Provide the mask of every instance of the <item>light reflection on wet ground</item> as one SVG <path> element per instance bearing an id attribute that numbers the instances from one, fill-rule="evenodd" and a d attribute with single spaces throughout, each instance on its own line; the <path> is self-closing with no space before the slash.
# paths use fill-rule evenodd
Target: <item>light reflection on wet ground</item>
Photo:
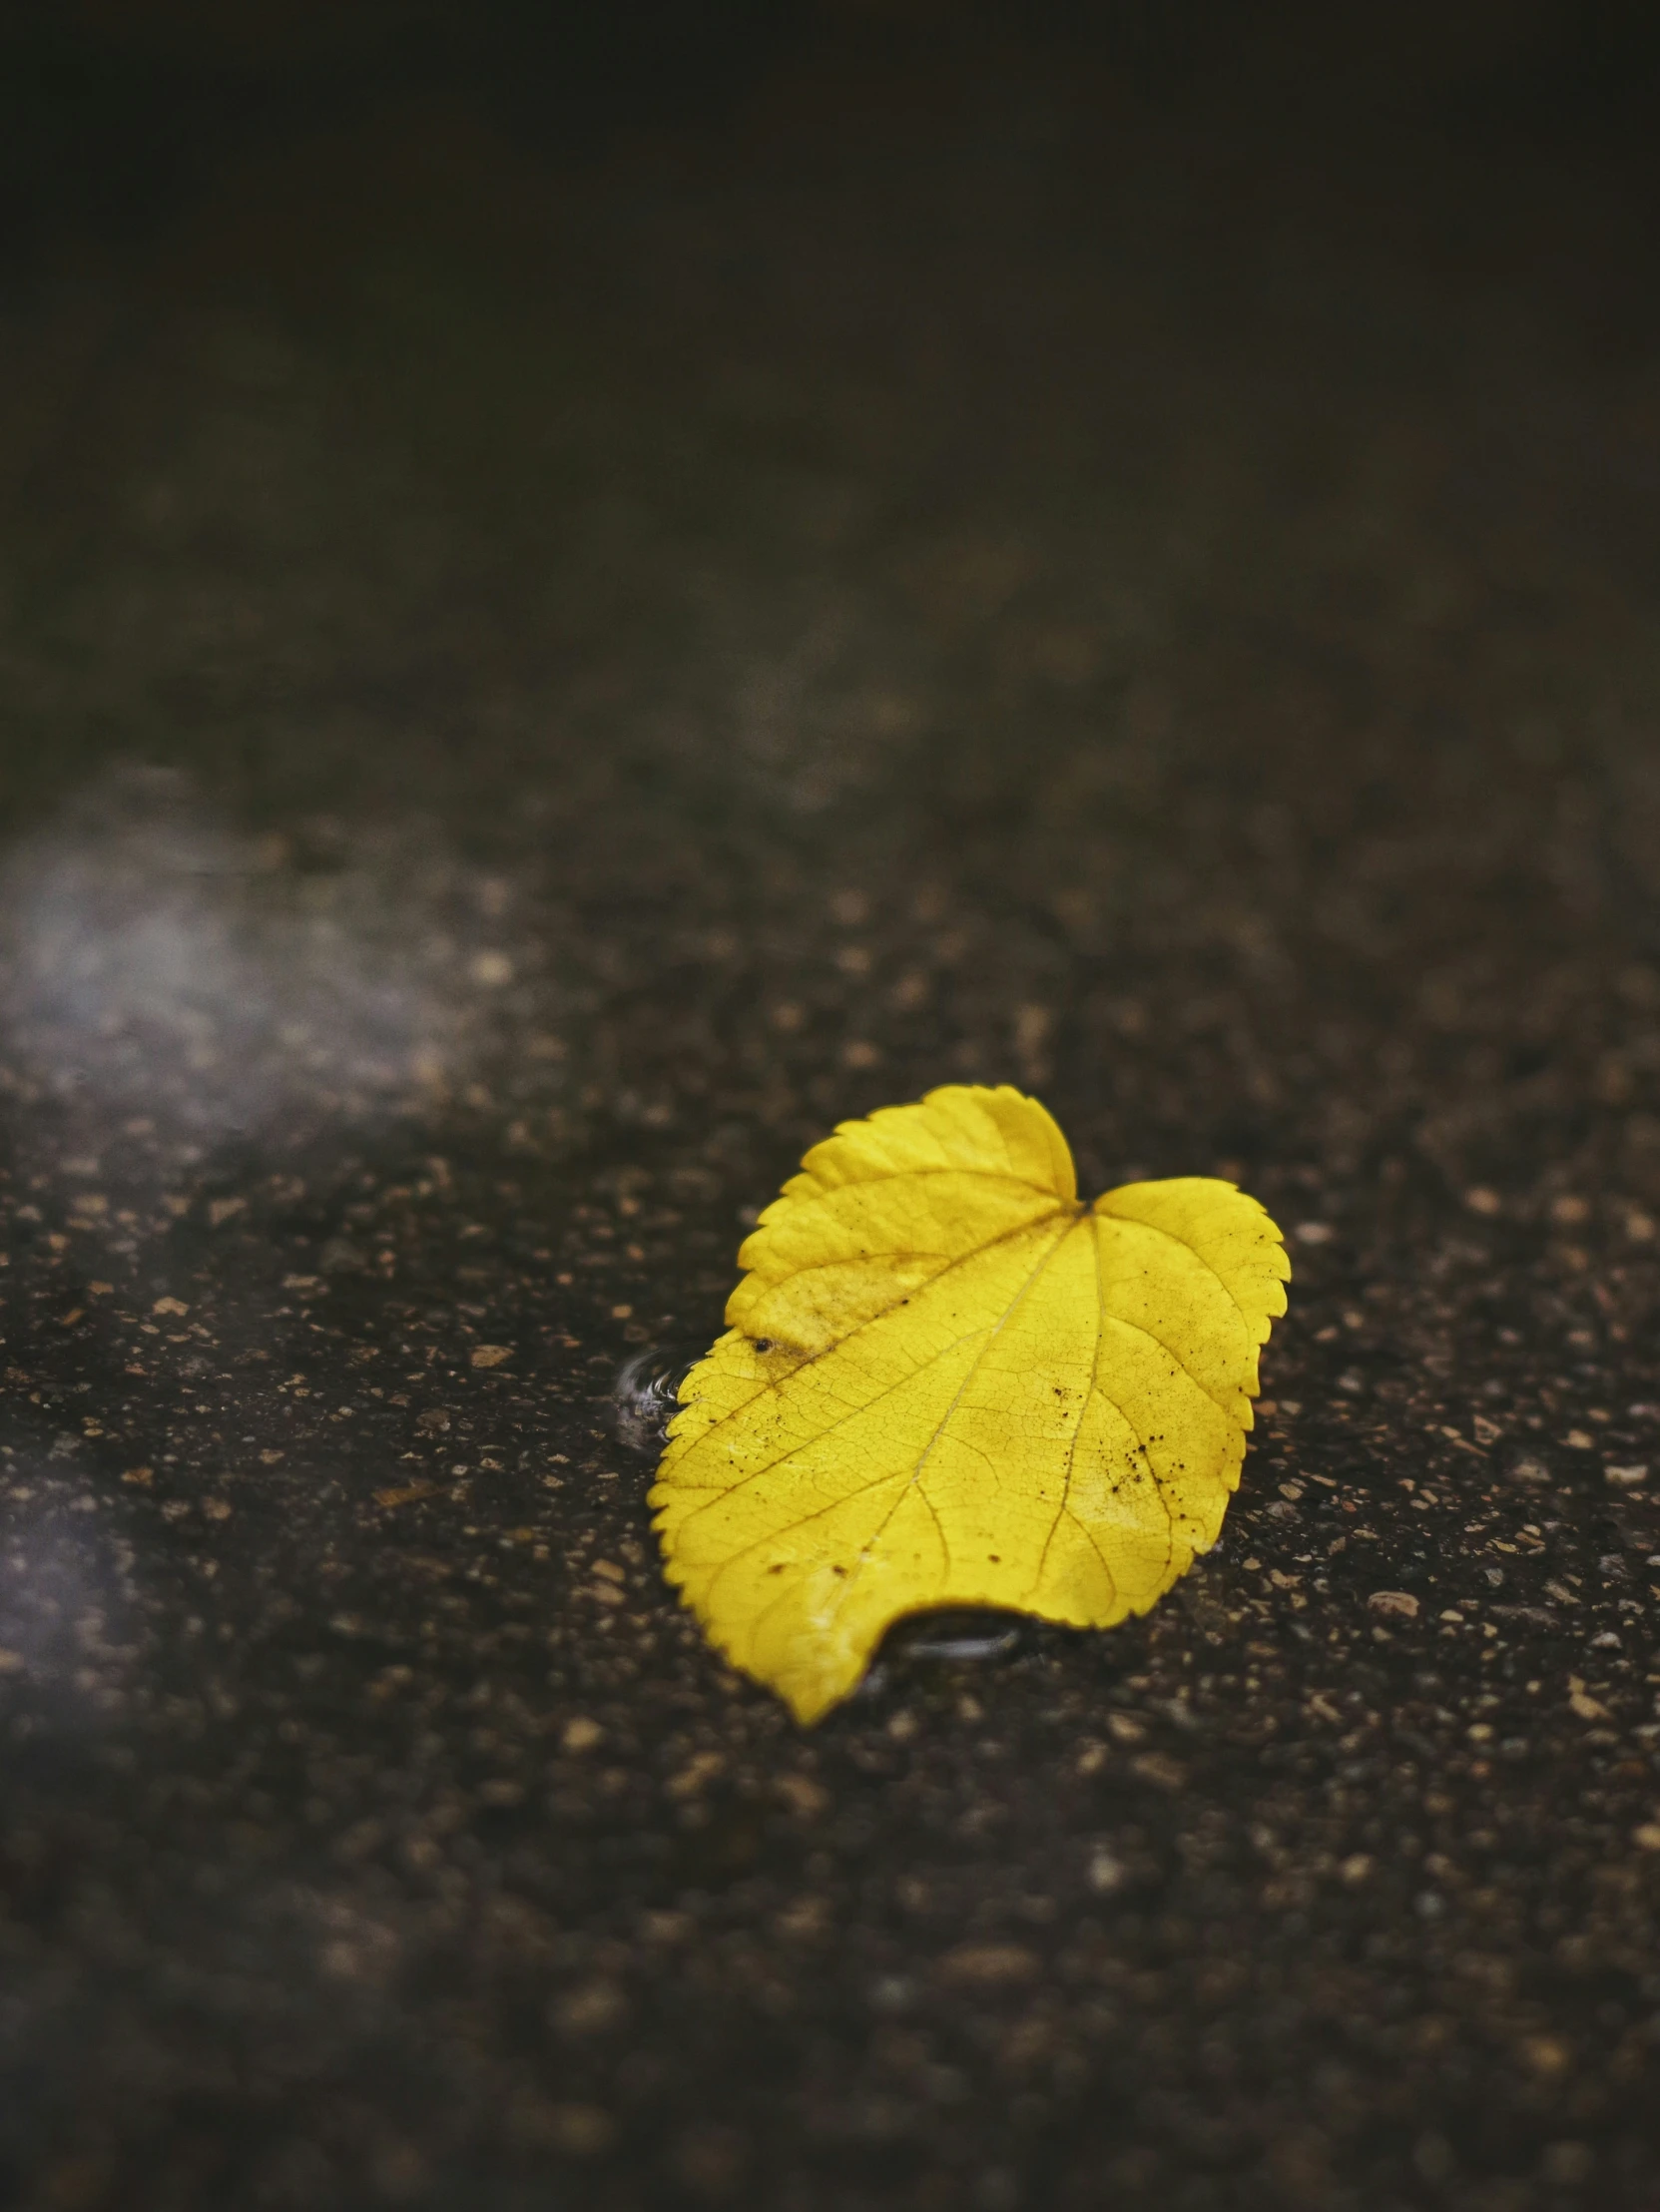
<path id="1" fill-rule="evenodd" d="M 0 1672 L 11 1690 L 28 1695 L 28 1734 L 94 1726 L 125 1710 L 127 1684 L 145 1653 L 143 1608 L 134 1578 L 139 1553 L 130 1516 L 100 1509 L 109 1503 L 75 1466 L 70 1452 L 32 1454 L 12 1446 L 3 1457 L 6 1498 L 3 1551 L 0 1555 Z"/>
<path id="2" fill-rule="evenodd" d="M 546 1033 L 548 945 L 528 930 L 511 881 L 457 861 L 434 830 L 393 824 L 354 833 L 324 822 L 295 836 L 241 833 L 201 801 L 181 774 L 118 766 L 10 851 L 0 872 L 0 1030 L 19 1141 L 64 1173 L 91 1182 L 161 1155 L 193 1167 L 224 1142 L 292 1144 L 296 1124 L 365 1132 L 396 1113 L 430 1115 L 504 1053 L 543 1075 L 555 1095 L 563 1043 Z"/>

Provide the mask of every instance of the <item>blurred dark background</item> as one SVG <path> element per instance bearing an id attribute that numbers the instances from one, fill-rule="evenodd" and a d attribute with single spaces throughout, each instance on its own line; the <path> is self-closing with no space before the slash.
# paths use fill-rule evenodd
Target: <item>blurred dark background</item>
<path id="1" fill-rule="evenodd" d="M 1356 128 L 1546 150 L 1636 148 L 1649 136 L 1657 41 L 1652 12 L 1628 0 L 1466 0 L 1363 14 L 1280 0 L 1252 4 L 1041 1 L 1020 8 L 912 0 L 738 0 L 712 9 L 666 0 L 607 10 L 495 0 L 464 7 L 447 0 L 256 0 L 234 11 L 178 0 L 12 0 L 3 25 L 6 219 L 13 271 L 73 247 L 144 237 L 226 160 L 321 126 L 348 127 L 374 108 L 432 92 L 479 108 L 523 145 L 556 164 L 584 160 L 634 132 L 745 133 L 770 86 L 821 73 L 815 105 L 851 117 L 870 99 L 936 105 L 963 72 L 1039 60 L 1106 71 L 1123 90 L 1163 104 L 1214 103 L 1222 116 L 1343 139 Z"/>
<path id="2" fill-rule="evenodd" d="M 135 757 L 190 756 L 204 774 L 232 739 L 188 726 L 217 707 L 258 787 L 303 789 L 306 737 L 270 731 L 282 696 L 301 722 L 376 679 L 457 698 L 492 664 L 529 713 L 622 680 L 619 622 L 657 653 L 692 615 L 690 571 L 709 555 L 727 578 L 728 660 L 747 622 L 786 628 L 833 587 L 902 654 L 958 653 L 919 610 L 903 532 L 972 516 L 1018 568 L 1036 544 L 1015 510 L 1069 481 L 1074 524 L 1088 501 L 1180 598 L 1185 587 L 1144 538 L 1152 508 L 1193 497 L 1201 564 L 1315 562 L 1330 592 L 1333 561 L 1287 536 L 1382 470 L 1446 555 L 1470 522 L 1469 471 L 1591 504 L 1636 495 L 1616 442 L 1655 333 L 1653 104 L 1660 37 L 1635 4 L 1411 6 L 1364 16 L 1295 5 L 948 6 L 920 0 L 577 8 L 529 5 L 71 5 L 11 6 L 0 28 L 0 472 L 22 722 L 4 783 L 13 806 L 89 743 L 96 715 L 120 713 Z M 183 608 L 192 590 L 216 592 L 243 645 L 206 653 Z M 789 473 L 843 514 L 808 548 L 787 509 Z M 335 793 L 374 774 L 354 747 L 325 748 Z M 1100 644 L 1074 694 L 1132 673 Z M 412 730 L 421 791 L 451 743 Z M 261 469 L 286 521 L 222 477 Z M 117 572 L 153 606 L 110 627 Z M 1100 578 L 1102 547 L 1075 538 L 1063 560 Z M 330 562 L 349 572 L 326 621 L 317 599 Z M 30 693 L 57 706 L 25 743 Z"/>

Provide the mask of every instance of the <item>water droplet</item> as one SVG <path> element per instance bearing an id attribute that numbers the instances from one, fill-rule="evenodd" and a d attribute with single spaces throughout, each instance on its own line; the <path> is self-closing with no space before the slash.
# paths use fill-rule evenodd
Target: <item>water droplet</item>
<path id="1" fill-rule="evenodd" d="M 879 1654 L 882 1663 L 921 1661 L 988 1662 L 1012 1655 L 1022 1640 L 1025 1625 L 1022 1617 L 1001 1609 L 974 1607 L 947 1607 L 908 1616 L 895 1624 L 884 1639 Z"/>
<path id="2" fill-rule="evenodd" d="M 626 1361 L 618 1371 L 613 1391 L 617 1434 L 626 1447 L 643 1452 L 657 1452 L 663 1445 L 668 1424 L 678 1407 L 678 1390 L 691 1369 L 706 1353 L 703 1345 L 674 1344 L 644 1348 Z"/>

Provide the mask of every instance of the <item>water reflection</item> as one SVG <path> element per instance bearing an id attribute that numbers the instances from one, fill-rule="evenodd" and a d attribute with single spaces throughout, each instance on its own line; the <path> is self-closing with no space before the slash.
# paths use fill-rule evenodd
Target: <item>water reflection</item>
<path id="1" fill-rule="evenodd" d="M 881 1645 L 879 1663 L 924 1661 L 987 1662 L 1007 1657 L 1018 1649 L 1024 1637 L 1023 1617 L 995 1608 L 948 1607 L 910 1615 L 894 1624 Z"/>
<path id="2" fill-rule="evenodd" d="M 524 943 L 512 941 L 514 893 L 504 881 L 460 867 L 431 833 L 406 829 L 348 840 L 337 826 L 315 825 L 303 835 L 249 836 L 217 819 L 181 776 L 129 766 L 96 783 L 55 822 L 20 841 L 0 869 L 0 1024 L 13 1082 L 44 1152 L 131 1155 L 265 1130 L 296 1116 L 351 1117 L 432 1102 L 473 1071 L 503 1016 L 526 1012 L 534 984 Z"/>
<path id="3" fill-rule="evenodd" d="M 668 1425 L 678 1408 L 678 1392 L 690 1370 L 705 1356 L 707 1346 L 686 1342 L 663 1347 L 647 1347 L 627 1360 L 618 1371 L 614 1385 L 614 1415 L 618 1437 L 628 1448 L 643 1452 L 657 1452 L 665 1442 Z"/>
<path id="4" fill-rule="evenodd" d="M 95 1493 L 78 1472 L 7 1448 L 0 1455 L 0 1524 L 6 1539 L 0 1558 L 0 1675 L 28 1693 L 28 1709 L 13 1723 L 13 1737 L 25 1735 L 37 1719 L 63 1719 L 75 1712 L 118 1709 L 141 1644 L 133 1544 L 109 1529 Z"/>

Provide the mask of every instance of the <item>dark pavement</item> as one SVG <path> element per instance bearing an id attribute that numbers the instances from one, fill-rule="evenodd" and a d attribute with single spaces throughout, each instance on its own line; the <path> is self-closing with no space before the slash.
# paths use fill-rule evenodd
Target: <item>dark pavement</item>
<path id="1" fill-rule="evenodd" d="M 378 76 L 368 45 L 140 56 L 163 124 L 111 133 L 122 78 L 17 34 L 37 120 L 0 307 L 0 1058 L 6 1163 L 0 1584 L 0 2200 L 36 2212 L 689 2212 L 1559 2211 L 1660 2206 L 1660 291 L 1637 34 L 1612 7 L 1591 60 L 1549 9 L 1419 19 L 1350 55 L 1178 13 L 1188 35 L 1020 36 L 920 10 L 735 33 L 689 84 L 605 54 L 540 119 L 520 43 Z M 957 1079 L 1016 1080 L 1053 1108 L 1092 1188 L 1140 1174 L 1236 1175 L 1287 1229 L 1297 1280 L 1265 1360 L 1263 1416 L 1221 1544 L 1147 1620 L 1098 1637 L 1033 1628 L 980 1664 L 901 1649 L 817 1733 L 722 1667 L 660 1581 L 645 1505 L 652 1454 L 616 1427 L 617 1369 L 714 1335 L 746 1222 L 832 1122 Z"/>

